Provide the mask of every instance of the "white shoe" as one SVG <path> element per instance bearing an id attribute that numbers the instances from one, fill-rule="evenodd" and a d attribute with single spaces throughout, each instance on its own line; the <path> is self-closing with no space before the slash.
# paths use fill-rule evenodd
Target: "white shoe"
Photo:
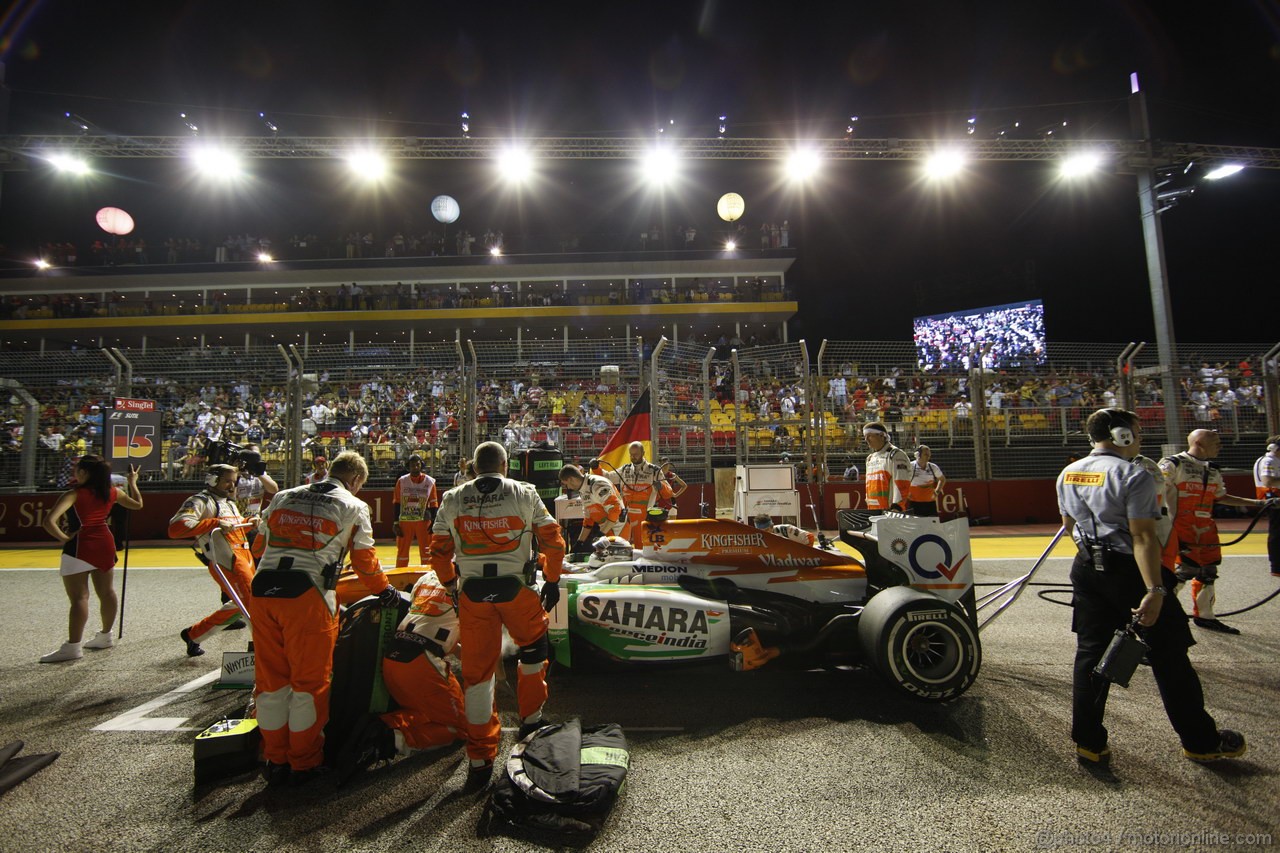
<path id="1" fill-rule="evenodd" d="M 40 663 L 53 663 L 80 659 L 82 656 L 82 644 L 78 642 L 74 643 L 63 643 L 58 650 L 45 655 L 40 658 Z"/>
<path id="2" fill-rule="evenodd" d="M 92 650 L 109 649 L 115 646 L 111 631 L 98 632 L 91 640 L 83 643 L 83 648 Z"/>

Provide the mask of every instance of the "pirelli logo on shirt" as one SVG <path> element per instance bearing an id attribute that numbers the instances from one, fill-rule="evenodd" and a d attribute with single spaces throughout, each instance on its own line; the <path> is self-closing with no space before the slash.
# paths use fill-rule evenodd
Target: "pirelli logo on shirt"
<path id="1" fill-rule="evenodd" d="M 1100 487 L 1104 485 L 1106 481 L 1106 472 L 1066 472 L 1063 476 L 1063 485 L 1093 487 Z"/>

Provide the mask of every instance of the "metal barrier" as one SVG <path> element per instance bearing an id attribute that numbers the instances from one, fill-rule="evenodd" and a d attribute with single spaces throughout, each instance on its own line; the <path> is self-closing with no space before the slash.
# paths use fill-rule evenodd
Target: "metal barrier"
<path id="1" fill-rule="evenodd" d="M 283 487 L 297 483 L 313 453 L 358 448 L 371 463 L 373 485 L 389 482 L 409 452 L 423 453 L 430 471 L 448 483 L 460 460 L 479 442 L 491 438 L 513 445 L 548 439 L 570 458 L 588 459 L 602 447 L 647 384 L 653 388 L 651 422 L 657 457 L 667 457 L 686 481 L 711 482 L 713 467 L 787 458 L 810 480 L 824 483 L 863 463 L 862 423 L 883 420 L 900 447 L 930 444 L 934 459 L 951 479 L 1052 478 L 1070 456 L 1087 451 L 1082 421 L 1100 405 L 1123 405 L 1140 413 L 1148 456 L 1181 450 L 1186 437 L 1167 435 L 1161 379 L 1171 370 L 1185 424 L 1213 428 L 1223 434 L 1223 467 L 1249 469 L 1268 436 L 1280 431 L 1279 348 L 1256 344 L 1199 344 L 1179 346 L 1175 366 L 1159 365 L 1154 346 L 1050 343 L 1044 364 L 976 367 L 982 354 L 947 372 L 922 371 L 910 342 L 822 341 L 812 368 L 804 342 L 740 348 L 727 354 L 707 345 L 661 339 L 647 360 L 641 339 L 518 340 L 419 344 L 379 342 L 245 348 L 225 346 L 0 353 L 0 488 L 31 490 L 66 486 L 75 456 L 101 449 L 101 411 L 114 395 L 156 399 L 166 419 L 159 478 L 186 489 L 203 468 L 200 435 L 262 445 L 268 469 Z"/>

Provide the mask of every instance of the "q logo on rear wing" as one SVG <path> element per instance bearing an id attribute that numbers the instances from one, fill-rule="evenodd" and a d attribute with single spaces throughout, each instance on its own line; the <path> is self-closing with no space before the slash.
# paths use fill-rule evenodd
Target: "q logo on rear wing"
<path id="1" fill-rule="evenodd" d="M 972 562 L 967 519 L 962 518 L 940 523 L 927 518 L 879 518 L 877 525 L 880 555 L 907 571 L 913 587 L 927 590 L 945 599 L 958 600 L 973 584 Z"/>

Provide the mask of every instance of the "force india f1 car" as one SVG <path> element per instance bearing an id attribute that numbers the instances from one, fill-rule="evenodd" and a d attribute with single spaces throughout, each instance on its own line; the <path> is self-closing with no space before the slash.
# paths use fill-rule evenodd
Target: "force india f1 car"
<path id="1" fill-rule="evenodd" d="M 840 537 L 863 557 L 859 560 L 831 548 L 817 548 L 732 521 L 704 519 L 645 522 L 643 548 L 630 548 L 624 540 L 603 540 L 587 564 L 566 563 L 561 599 L 551 615 L 550 637 L 556 662 L 572 668 L 602 661 L 636 666 L 726 660 L 736 669 L 753 669 L 777 658 L 808 666 L 869 663 L 897 688 L 920 699 L 942 701 L 960 696 L 974 681 L 981 665 L 967 522 L 964 518 L 940 524 L 936 519 L 890 515 L 852 521 Z"/>

